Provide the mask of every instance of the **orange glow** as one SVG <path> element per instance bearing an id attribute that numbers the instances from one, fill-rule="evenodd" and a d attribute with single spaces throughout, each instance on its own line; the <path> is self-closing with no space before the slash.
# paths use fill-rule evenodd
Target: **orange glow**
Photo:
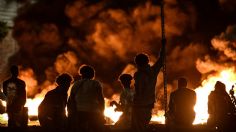
<path id="1" fill-rule="evenodd" d="M 224 70 L 219 73 L 215 73 L 214 75 L 210 75 L 204 80 L 202 82 L 201 86 L 195 89 L 197 96 L 197 101 L 195 106 L 194 109 L 196 113 L 196 117 L 194 123 L 192 124 L 204 124 L 206 123 L 209 116 L 207 111 L 208 111 L 207 105 L 208 101 L 208 96 L 213 89 L 214 91 L 214 86 L 216 82 L 217 81 L 221 81 L 226 85 L 226 89 L 228 93 L 231 88 L 233 84 L 234 85 L 236 81 L 236 73 L 235 73 L 233 68 L 229 68 Z M 37 116 L 38 112 L 38 107 L 42 100 L 43 100 L 45 93 L 54 87 L 56 86 L 54 85 L 48 85 L 40 94 L 36 95 L 36 97 L 32 99 L 28 98 L 26 103 L 25 106 L 28 107 L 28 112 L 29 116 Z M 105 97 L 105 105 L 104 116 L 109 119 L 109 120 L 108 124 L 113 124 L 118 121 L 120 117 L 122 114 L 122 112 L 115 111 L 116 106 L 110 106 L 109 102 L 114 100 L 117 101 L 119 100 L 119 95 L 115 94 L 116 95 L 113 95 L 112 99 L 106 99 Z M 166 123 L 165 122 L 164 111 L 160 109 L 157 113 L 152 115 L 151 122 L 156 122 L 162 124 Z M 0 114 L 1 122 L 4 121 L 4 122 L 8 120 L 7 114 L 2 114 L 1 116 Z M 6 105 L 5 101 L 1 101 L 5 107 Z"/>
<path id="2" fill-rule="evenodd" d="M 27 108 L 28 106 L 28 113 L 30 117 L 30 115 L 33 116 L 37 116 L 38 114 L 38 107 L 42 101 L 43 99 L 43 97 L 39 97 L 37 98 L 31 99 L 27 99 L 27 101 L 25 105 Z"/>
<path id="3" fill-rule="evenodd" d="M 160 124 L 165 124 L 165 115 L 164 117 L 165 111 L 163 110 L 162 110 L 158 111 L 158 112 L 155 116 L 153 113 L 151 120 L 151 122 L 156 122 Z"/>
<path id="4" fill-rule="evenodd" d="M 234 73 L 234 69 L 232 68 L 228 68 L 230 69 L 226 69 L 217 74 L 213 76 L 209 76 L 208 78 L 203 81 L 202 82 L 202 86 L 201 86 L 196 89 L 195 89 L 197 96 L 197 101 L 195 106 L 194 109 L 196 113 L 196 117 L 194 123 L 192 124 L 202 124 L 206 123 L 209 115 L 208 114 L 208 96 L 213 89 L 214 91 L 214 86 L 217 80 L 218 81 L 222 81 L 226 86 L 226 90 L 228 93 L 234 83 L 236 82 L 236 73 Z"/>
<path id="5" fill-rule="evenodd" d="M 115 109 L 117 107 L 113 106 L 111 107 L 106 107 L 104 111 L 104 116 L 109 118 L 113 121 L 112 124 L 116 123 L 119 119 L 122 114 L 122 112 L 116 112 Z"/>

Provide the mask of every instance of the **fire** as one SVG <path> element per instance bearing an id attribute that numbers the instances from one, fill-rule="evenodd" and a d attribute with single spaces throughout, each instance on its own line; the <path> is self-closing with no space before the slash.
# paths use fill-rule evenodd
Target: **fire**
<path id="1" fill-rule="evenodd" d="M 226 89 L 228 93 L 231 88 L 233 84 L 234 85 L 236 81 L 236 74 L 234 70 L 234 68 L 229 68 L 217 73 L 208 76 L 204 81 L 203 79 L 201 86 L 195 89 L 197 96 L 197 101 L 195 106 L 194 109 L 196 113 L 196 117 L 194 123 L 192 124 L 204 124 L 206 123 L 209 116 L 208 113 L 208 108 L 207 104 L 208 100 L 208 96 L 213 89 L 214 91 L 214 86 L 216 82 L 217 81 L 221 81 L 226 85 Z M 118 101 L 119 97 L 119 95 L 113 95 L 112 99 L 106 99 L 105 97 L 105 106 L 104 115 L 109 122 L 106 123 L 111 124 L 113 124 L 118 121 L 120 117 L 122 114 L 122 112 L 115 111 L 116 106 L 110 106 L 110 101 L 113 100 Z M 37 116 L 38 114 L 38 107 L 40 103 L 41 103 L 46 92 L 42 91 L 43 94 L 37 94 L 39 95 L 32 99 L 28 98 L 26 102 L 25 107 L 28 107 L 28 112 L 29 116 Z M 151 120 L 152 122 L 156 122 L 162 124 L 166 123 L 165 122 L 164 110 L 160 110 L 156 113 L 158 114 L 153 114 Z M 7 114 L 4 114 L 0 115 L 1 122 L 6 122 L 8 119 Z M 7 105 L 6 104 L 3 100 L 3 105 Z M 53 87 L 53 84 L 52 86 L 49 87 Z M 50 89 L 52 88 L 47 88 Z"/>
<path id="2" fill-rule="evenodd" d="M 27 108 L 28 106 L 28 115 L 31 116 L 37 116 L 38 114 L 38 107 L 42 101 L 43 99 L 43 97 L 39 97 L 37 98 L 31 99 L 27 99 L 27 101 L 25 105 Z"/>
<path id="3" fill-rule="evenodd" d="M 206 123 L 209 115 L 208 114 L 208 96 L 213 89 L 214 91 L 214 86 L 217 80 L 218 81 L 222 81 L 226 86 L 226 90 L 228 93 L 231 88 L 233 84 L 234 85 L 236 81 L 236 73 L 235 73 L 233 68 L 228 68 L 230 69 L 226 69 L 217 74 L 213 76 L 208 77 L 207 79 L 202 82 L 202 86 L 201 86 L 196 89 L 195 89 L 197 96 L 197 101 L 195 106 L 194 109 L 196 113 L 196 117 L 194 123 L 192 124 L 202 124 Z"/>
<path id="4" fill-rule="evenodd" d="M 104 116 L 112 120 L 112 124 L 113 124 L 118 121 L 120 117 L 122 114 L 122 112 L 119 112 L 115 111 L 116 106 L 115 108 L 115 106 L 110 106 L 112 107 L 106 107 L 104 111 Z"/>
<path id="5" fill-rule="evenodd" d="M 113 124 L 117 122 L 122 114 L 122 112 L 116 111 L 115 112 L 116 106 L 112 105 L 114 106 L 110 106 L 110 102 L 113 101 L 113 100 L 118 102 L 119 96 L 118 94 L 115 94 L 113 95 L 111 100 L 106 98 L 105 99 L 105 106 L 104 115 L 107 119 L 105 120 L 107 120 L 107 124 Z"/>
<path id="6" fill-rule="evenodd" d="M 153 114 L 151 120 L 152 122 L 156 122 L 161 124 L 165 124 L 165 118 L 164 114 L 165 116 L 165 111 L 163 110 L 159 110 L 157 114 L 155 114 L 157 115 Z"/>

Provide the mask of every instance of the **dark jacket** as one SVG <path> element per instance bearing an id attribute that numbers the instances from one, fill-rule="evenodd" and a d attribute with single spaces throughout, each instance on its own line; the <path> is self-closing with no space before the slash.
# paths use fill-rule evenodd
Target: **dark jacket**
<path id="1" fill-rule="evenodd" d="M 193 122 L 195 118 L 194 105 L 195 107 L 196 99 L 196 95 L 195 91 L 192 90 L 187 88 L 178 88 L 177 90 L 171 93 L 170 98 L 169 106 L 169 110 L 168 115 L 169 113 L 171 117 L 173 122 L 174 123 L 182 125 L 191 125 Z"/>
<path id="2" fill-rule="evenodd" d="M 59 88 L 59 85 L 58 87 L 50 91 L 46 94 L 44 99 L 41 103 L 38 108 L 38 115 L 40 123 L 40 125 L 46 127 L 46 126 L 51 127 L 59 128 L 61 127 L 65 127 L 66 115 L 65 109 L 67 102 L 67 93 L 66 93 Z"/>
<path id="3" fill-rule="evenodd" d="M 6 96 L 7 100 L 7 112 L 17 112 L 21 111 L 24 106 L 26 102 L 26 90 L 25 88 L 26 86 L 24 81 L 20 79 L 16 78 L 11 78 L 3 82 L 3 92 Z"/>

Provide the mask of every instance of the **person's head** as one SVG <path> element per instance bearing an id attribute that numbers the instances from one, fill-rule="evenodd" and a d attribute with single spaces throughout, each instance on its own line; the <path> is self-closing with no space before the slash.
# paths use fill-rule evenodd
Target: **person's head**
<path id="1" fill-rule="evenodd" d="M 184 78 L 182 77 L 178 79 L 178 88 L 186 88 L 187 86 L 187 80 Z"/>
<path id="2" fill-rule="evenodd" d="M 219 81 L 217 81 L 215 85 L 215 91 L 219 92 L 223 92 L 226 91 L 225 84 Z"/>
<path id="3" fill-rule="evenodd" d="M 10 70 L 12 77 L 17 77 L 19 73 L 18 68 L 18 66 L 14 65 L 12 66 L 11 66 Z"/>
<path id="4" fill-rule="evenodd" d="M 120 75 L 119 79 L 123 86 L 126 88 L 130 87 L 132 78 L 133 77 L 129 74 L 123 74 L 121 75 Z"/>
<path id="5" fill-rule="evenodd" d="M 141 53 L 137 55 L 136 54 L 135 60 L 134 58 L 135 63 L 139 69 L 139 67 L 144 67 L 148 65 L 149 61 L 149 59 L 148 55 L 144 54 L 145 53 Z"/>
<path id="6" fill-rule="evenodd" d="M 89 79 L 93 79 L 95 75 L 95 71 L 93 67 L 86 65 L 82 65 L 80 68 L 79 72 L 83 79 L 84 78 Z"/>
<path id="7" fill-rule="evenodd" d="M 69 74 L 65 73 L 64 73 L 60 75 L 56 78 L 56 82 L 60 87 L 61 85 L 61 89 L 62 87 L 66 92 L 69 88 L 70 84 L 71 83 L 73 79 L 72 78 Z"/>

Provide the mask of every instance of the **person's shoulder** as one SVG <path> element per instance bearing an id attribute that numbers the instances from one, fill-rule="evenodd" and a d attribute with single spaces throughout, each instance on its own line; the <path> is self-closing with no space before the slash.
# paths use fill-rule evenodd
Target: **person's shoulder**
<path id="1" fill-rule="evenodd" d="M 94 85 L 98 85 L 101 86 L 101 83 L 97 80 L 90 80 Z"/>
<path id="2" fill-rule="evenodd" d="M 189 93 L 189 94 L 196 95 L 196 93 L 193 89 L 185 88 L 185 91 Z"/>
<path id="3" fill-rule="evenodd" d="M 185 88 L 186 92 L 187 93 L 192 96 L 196 96 L 196 92 L 194 90 L 187 88 Z"/>
<path id="4" fill-rule="evenodd" d="M 196 92 L 192 89 L 188 88 L 186 88 L 189 92 L 194 93 Z"/>
<path id="5" fill-rule="evenodd" d="M 79 84 L 82 80 L 77 80 L 73 83 L 75 84 Z"/>
<path id="6" fill-rule="evenodd" d="M 81 85 L 79 84 L 83 81 L 82 80 L 78 80 L 74 82 L 73 87 L 77 87 L 79 85 Z"/>
<path id="7" fill-rule="evenodd" d="M 18 82 L 22 84 L 25 84 L 25 81 L 21 80 L 22 79 L 17 78 Z"/>
<path id="8" fill-rule="evenodd" d="M 215 91 L 211 91 L 209 95 L 209 97 L 214 96 L 215 95 Z"/>
<path id="9" fill-rule="evenodd" d="M 10 82 L 11 80 L 11 78 L 9 78 L 2 83 L 5 84 L 6 84 Z"/>
<path id="10" fill-rule="evenodd" d="M 57 92 L 56 88 L 54 89 L 53 89 L 47 92 L 45 96 L 48 96 L 56 94 Z"/>

